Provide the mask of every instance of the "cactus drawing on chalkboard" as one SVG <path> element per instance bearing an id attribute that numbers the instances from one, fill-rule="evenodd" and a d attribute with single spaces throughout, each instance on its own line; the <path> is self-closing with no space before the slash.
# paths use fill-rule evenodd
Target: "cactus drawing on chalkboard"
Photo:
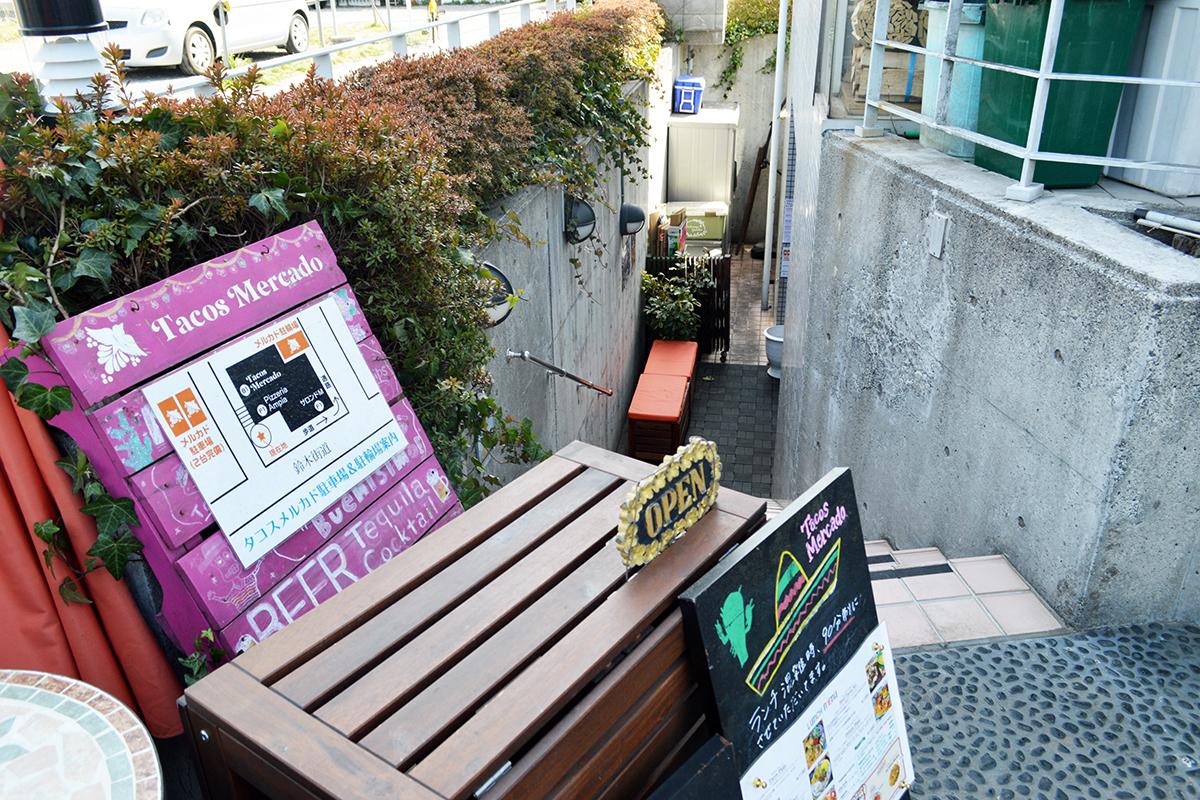
<path id="1" fill-rule="evenodd" d="M 715 625 L 720 641 L 730 648 L 731 653 L 739 660 L 740 665 L 744 667 L 749 656 L 746 639 L 752 624 L 753 610 L 753 600 L 746 604 L 740 588 L 727 596 L 721 610 L 721 619 Z"/>
<path id="2" fill-rule="evenodd" d="M 126 416 L 126 411 L 122 409 L 116 413 L 117 426 L 106 431 L 109 438 L 113 440 L 114 450 L 127 455 L 121 456 L 121 461 L 126 467 L 136 470 L 150 463 L 153 444 L 149 434 L 143 435 L 130 423 Z"/>

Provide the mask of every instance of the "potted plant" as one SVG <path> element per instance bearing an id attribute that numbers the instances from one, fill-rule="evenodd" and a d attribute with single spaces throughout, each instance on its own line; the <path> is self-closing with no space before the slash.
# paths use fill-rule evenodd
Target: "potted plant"
<path id="1" fill-rule="evenodd" d="M 644 271 L 641 280 L 642 289 L 646 294 L 647 300 L 643 315 L 654 339 L 673 341 L 696 341 L 701 326 L 700 299 L 705 290 L 712 288 L 713 282 L 708 270 L 695 268 L 688 270 L 683 264 L 670 269 L 665 275 L 654 275 Z"/>

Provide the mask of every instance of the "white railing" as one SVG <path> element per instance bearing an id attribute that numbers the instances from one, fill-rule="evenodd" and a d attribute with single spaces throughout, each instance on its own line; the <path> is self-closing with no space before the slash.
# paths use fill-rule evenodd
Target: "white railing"
<path id="1" fill-rule="evenodd" d="M 420 25 L 391 31 L 278 58 L 256 64 L 262 72 L 297 63 L 312 62 L 319 77 L 333 80 L 333 56 L 337 53 L 387 41 L 391 42 L 393 55 L 402 57 L 408 54 L 407 36 L 429 31 L 435 42 L 442 31 L 447 50 L 462 47 L 462 22 L 486 16 L 489 20 L 486 39 L 497 36 L 503 29 L 501 13 L 515 8 L 518 12 L 518 25 L 522 25 L 532 20 L 534 6 L 544 6 L 546 15 L 559 10 L 557 0 L 518 0 L 450 19 L 433 21 Z M 201 96 L 212 95 L 216 91 L 205 76 L 196 76 L 176 82 L 158 94 L 163 95 L 190 91 Z M 226 76 L 233 77 L 245 75 L 253 64 L 227 70 Z M 576 7 L 576 0 L 565 0 L 565 9 L 573 11 Z M 319 21 L 321 12 L 318 5 L 316 12 Z"/>
<path id="2" fill-rule="evenodd" d="M 1145 85 L 1200 89 L 1199 81 L 1074 73 L 1058 73 L 1053 70 L 1066 0 L 1050 0 L 1049 18 L 1039 69 L 1023 68 L 956 55 L 963 0 L 950 0 L 943 52 L 875 37 L 873 39 L 863 122 L 856 130 L 863 137 L 881 136 L 883 131 L 878 122 L 878 115 L 882 111 L 1022 159 L 1021 181 L 1005 190 L 1008 198 L 1028 201 L 1040 196 L 1044 187 L 1032 181 L 1037 161 L 1048 161 L 1110 167 L 1161 170 L 1200 175 L 1200 165 L 1185 164 L 1041 151 L 1040 144 L 1050 86 L 1052 80 Z M 946 123 L 952 75 L 957 63 L 1026 76 L 1037 80 L 1027 141 L 1021 146 Z M 930 117 L 897 104 L 879 101 L 886 47 L 926 56 L 926 70 L 935 58 L 939 61 L 938 83 L 934 116 Z M 880 0 L 875 7 L 874 32 L 887 31 L 891 0 Z"/>

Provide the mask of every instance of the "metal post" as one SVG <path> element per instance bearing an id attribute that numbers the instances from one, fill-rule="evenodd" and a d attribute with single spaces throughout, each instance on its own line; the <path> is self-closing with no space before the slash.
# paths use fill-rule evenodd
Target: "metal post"
<path id="1" fill-rule="evenodd" d="M 525 24 L 531 21 L 532 16 L 530 3 L 525 3 L 520 8 L 520 20 L 521 24 Z"/>
<path id="2" fill-rule="evenodd" d="M 940 125 L 945 124 L 954 67 L 954 62 L 943 58 L 940 62 L 937 94 L 935 108 L 934 121 Z M 944 41 L 943 53 L 953 56 L 958 55 L 957 50 L 962 8 L 962 0 L 951 0 L 950 4 Z"/>
<path id="3" fill-rule="evenodd" d="M 333 80 L 334 76 L 333 74 L 332 57 L 330 53 L 325 52 L 323 53 L 314 54 L 313 58 L 313 62 L 317 76 L 329 80 Z"/>
<path id="4" fill-rule="evenodd" d="M 392 48 L 394 56 L 403 57 L 407 55 L 407 34 L 400 34 L 402 35 L 393 36 L 391 40 L 392 44 Z"/>
<path id="5" fill-rule="evenodd" d="M 337 0 L 329 0 L 330 4 L 332 21 L 333 30 L 332 34 L 334 38 L 338 37 L 337 8 Z"/>
<path id="6" fill-rule="evenodd" d="M 775 203 L 777 183 L 776 155 L 778 151 L 779 131 L 782 122 L 781 113 L 783 93 L 783 80 L 787 27 L 788 0 L 779 0 L 778 26 L 775 67 L 774 95 L 772 108 L 773 112 L 769 150 L 768 165 L 769 174 L 768 181 L 766 231 L 762 285 L 761 309 L 765 311 L 769 306 L 771 266 L 774 253 L 774 233 Z M 745 213 L 749 214 L 751 209 L 746 209 Z"/>
<path id="7" fill-rule="evenodd" d="M 218 2 L 220 28 L 221 32 L 223 60 L 226 69 L 232 68 L 227 38 L 227 16 L 228 12 L 224 0 Z"/>
<path id="8" fill-rule="evenodd" d="M 318 0 L 315 13 L 317 22 L 319 39 L 321 48 L 325 47 L 325 39 L 323 31 L 323 14 L 320 5 L 320 0 Z"/>
<path id="9" fill-rule="evenodd" d="M 1041 62 L 1023 163 L 1020 183 L 1006 188 L 1006 196 L 1014 200 L 1030 201 L 1041 195 L 1044 190 L 1044 185 L 1032 182 L 1037 160 L 1031 155 L 1039 150 L 1050 84 L 1049 76 L 1053 71 L 1065 0 L 1051 0 L 1050 9 Z"/>
<path id="10" fill-rule="evenodd" d="M 868 138 L 882 136 L 883 130 L 878 124 L 878 105 L 882 82 L 882 74 L 885 60 L 888 23 L 890 12 L 890 0 L 878 0 L 875 10 L 871 51 L 871 59 L 865 101 L 863 125 L 856 127 L 856 133 L 859 137 Z"/>
<path id="11" fill-rule="evenodd" d="M 489 38 L 494 37 L 499 35 L 501 31 L 500 11 L 494 10 L 488 12 L 489 32 Z"/>
<path id="12" fill-rule="evenodd" d="M 453 20 L 446 24 L 447 32 L 447 42 L 448 48 L 452 50 L 461 47 L 461 39 L 460 24 L 458 20 Z"/>

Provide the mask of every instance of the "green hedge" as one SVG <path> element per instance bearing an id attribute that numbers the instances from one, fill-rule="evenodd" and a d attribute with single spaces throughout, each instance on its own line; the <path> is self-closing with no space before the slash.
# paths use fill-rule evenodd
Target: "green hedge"
<path id="1" fill-rule="evenodd" d="M 482 209 L 526 185 L 559 182 L 575 194 L 588 195 L 606 163 L 635 163 L 646 132 L 641 110 L 620 94 L 623 81 L 651 77 L 663 25 L 660 9 L 650 0 L 605 0 L 600 4 L 508 31 L 478 47 L 430 56 L 390 60 L 334 83 L 310 76 L 295 88 L 268 98 L 257 88 L 258 74 L 227 80 L 218 64 L 210 74 L 217 95 L 197 100 L 135 99 L 121 82 L 96 76 L 96 96 L 54 119 L 40 116 L 41 102 L 27 76 L 0 76 L 0 317 L 17 338 L 34 344 L 56 321 L 311 218 L 319 220 L 457 488 L 468 504 L 495 481 L 470 467 L 477 439 L 510 460 L 526 461 L 544 457 L 528 422 L 513 424 L 488 396 L 490 347 L 484 334 L 481 306 L 488 294 L 476 270 L 459 259 L 457 247 L 475 249 L 496 236 L 523 238 L 515 221 L 491 222 Z M 603 164 L 590 163 L 584 150 L 590 142 L 600 143 Z"/>

